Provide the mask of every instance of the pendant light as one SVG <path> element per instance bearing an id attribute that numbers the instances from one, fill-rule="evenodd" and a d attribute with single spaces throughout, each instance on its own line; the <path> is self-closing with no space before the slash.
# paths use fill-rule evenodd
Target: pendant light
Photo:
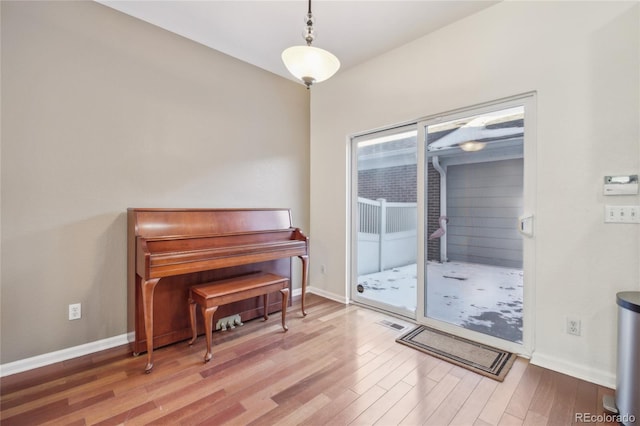
<path id="1" fill-rule="evenodd" d="M 305 17 L 306 26 L 303 35 L 307 45 L 289 47 L 282 52 L 282 59 L 289 72 L 295 77 L 303 82 L 308 88 L 314 83 L 318 83 L 328 79 L 336 73 L 340 66 L 340 63 L 337 57 L 325 50 L 311 46 L 314 36 L 313 24 L 314 20 L 311 10 L 311 0 L 308 0 L 308 12 Z"/>

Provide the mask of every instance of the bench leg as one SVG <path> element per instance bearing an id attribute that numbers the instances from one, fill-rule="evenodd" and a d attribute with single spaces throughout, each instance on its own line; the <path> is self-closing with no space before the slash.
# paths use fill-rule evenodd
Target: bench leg
<path id="1" fill-rule="evenodd" d="M 189 313 L 190 325 L 192 333 L 192 337 L 188 344 L 191 345 L 195 342 L 197 338 L 196 315 L 196 304 L 194 300 L 190 297 L 189 300 Z"/>
<path id="2" fill-rule="evenodd" d="M 289 329 L 288 328 L 286 324 L 286 313 L 288 301 L 289 293 L 289 288 L 285 288 L 280 290 L 282 294 L 282 326 L 285 332 Z"/>
<path id="3" fill-rule="evenodd" d="M 205 331 L 206 337 L 207 351 L 204 358 L 205 363 L 211 360 L 212 356 L 212 325 L 213 317 L 218 307 L 216 306 L 208 308 L 202 305 L 201 310 L 204 318 L 205 324 Z"/>

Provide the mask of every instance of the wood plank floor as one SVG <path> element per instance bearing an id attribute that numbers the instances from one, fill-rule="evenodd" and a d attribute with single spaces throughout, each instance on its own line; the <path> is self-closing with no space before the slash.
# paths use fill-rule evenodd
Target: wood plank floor
<path id="1" fill-rule="evenodd" d="M 202 335 L 192 347 L 183 342 L 156 350 L 153 373 L 144 375 L 145 357 L 133 357 L 127 347 L 121 347 L 3 378 L 1 382 L 1 425 L 143 425 L 203 424 L 254 425 L 563 425 L 575 424 L 575 413 L 603 414 L 601 401 L 604 394 L 613 394 L 612 390 L 531 365 L 524 359 L 518 359 L 504 381 L 500 383 L 396 343 L 395 338 L 402 332 L 380 323 L 384 320 L 403 322 L 377 312 L 353 305 L 347 306 L 309 294 L 307 301 L 309 315 L 302 319 L 297 303 L 288 310 L 289 331 L 283 334 L 279 315 L 272 315 L 266 323 L 258 319 L 232 330 L 214 333 L 214 359 L 206 364 L 202 363 L 206 345 Z"/>

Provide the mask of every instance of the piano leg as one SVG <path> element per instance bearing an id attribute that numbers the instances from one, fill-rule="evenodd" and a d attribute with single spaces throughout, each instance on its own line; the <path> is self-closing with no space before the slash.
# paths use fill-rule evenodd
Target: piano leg
<path id="1" fill-rule="evenodd" d="M 302 260 L 302 286 L 301 303 L 301 307 L 302 315 L 304 316 L 308 315 L 305 309 L 305 299 L 307 283 L 308 275 L 308 255 L 297 256 Z"/>
<path id="2" fill-rule="evenodd" d="M 289 290 L 288 288 L 284 288 L 279 291 L 282 293 L 282 326 L 285 332 L 289 330 L 286 324 L 286 313 L 288 301 L 289 294 Z"/>
<path id="3" fill-rule="evenodd" d="M 157 278 L 145 281 L 142 285 L 142 297 L 145 328 L 147 352 L 147 364 L 145 368 L 145 373 L 150 373 L 153 367 L 152 356 L 153 358 L 153 306 L 154 290 L 160 278 Z"/>

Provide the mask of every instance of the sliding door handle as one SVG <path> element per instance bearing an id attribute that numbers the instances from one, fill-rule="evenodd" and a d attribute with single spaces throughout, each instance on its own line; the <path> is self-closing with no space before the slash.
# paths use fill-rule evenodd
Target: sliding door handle
<path id="1" fill-rule="evenodd" d="M 533 217 L 532 213 L 527 215 L 523 215 L 518 218 L 518 229 L 520 233 L 528 237 L 533 237 Z"/>

